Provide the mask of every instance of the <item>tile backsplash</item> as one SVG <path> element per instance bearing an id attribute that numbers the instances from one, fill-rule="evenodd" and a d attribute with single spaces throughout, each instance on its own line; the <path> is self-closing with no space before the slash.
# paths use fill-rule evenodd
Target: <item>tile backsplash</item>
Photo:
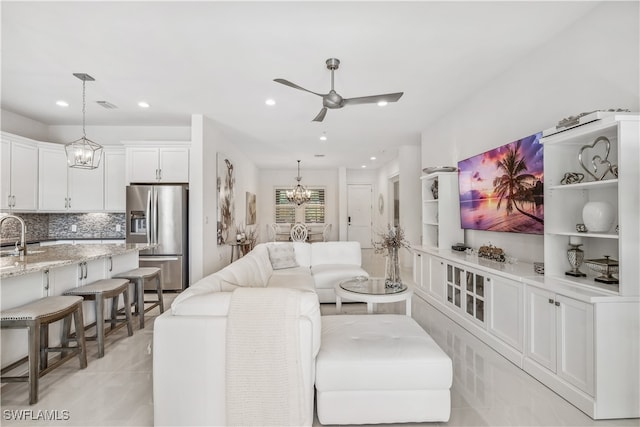
<path id="1" fill-rule="evenodd" d="M 39 213 L 15 213 L 25 220 L 27 231 L 27 240 L 32 241 L 58 239 L 108 239 L 112 238 L 125 239 L 125 213 L 51 213 L 47 214 Z M 5 220 L 0 230 L 1 243 L 13 242 L 20 237 L 20 225 L 18 221 L 12 220 Z M 72 231 L 72 225 L 76 225 L 76 232 Z M 120 231 L 116 231 L 119 224 Z"/>

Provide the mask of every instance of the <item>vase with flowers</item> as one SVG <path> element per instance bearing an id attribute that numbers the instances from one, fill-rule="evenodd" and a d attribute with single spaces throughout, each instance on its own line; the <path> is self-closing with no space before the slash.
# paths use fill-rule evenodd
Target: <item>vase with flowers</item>
<path id="1" fill-rule="evenodd" d="M 386 233 L 377 233 L 381 237 L 380 241 L 371 242 L 376 253 L 383 253 L 387 255 L 385 277 L 385 288 L 395 288 L 402 287 L 402 283 L 400 275 L 399 256 L 399 251 L 401 247 L 409 248 L 410 244 L 405 238 L 404 231 L 400 226 L 394 227 L 388 224 L 388 229 Z"/>

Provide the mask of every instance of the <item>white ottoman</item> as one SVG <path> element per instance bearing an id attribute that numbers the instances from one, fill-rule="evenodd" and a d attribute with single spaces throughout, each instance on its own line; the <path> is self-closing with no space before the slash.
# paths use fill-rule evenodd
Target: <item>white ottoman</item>
<path id="1" fill-rule="evenodd" d="M 413 422 L 448 421 L 450 416 L 450 390 L 452 383 L 452 361 L 427 333 L 411 318 L 403 315 L 339 315 L 322 317 L 321 347 L 316 362 L 317 415 L 321 424 L 363 424 Z"/>

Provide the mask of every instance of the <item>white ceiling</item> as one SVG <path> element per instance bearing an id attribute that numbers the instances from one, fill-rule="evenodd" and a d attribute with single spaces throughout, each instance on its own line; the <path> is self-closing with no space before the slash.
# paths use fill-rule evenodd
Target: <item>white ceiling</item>
<path id="1" fill-rule="evenodd" d="M 50 125 L 80 125 L 82 84 L 72 73 L 88 73 L 97 80 L 87 83 L 87 125 L 150 125 L 189 126 L 191 113 L 203 114 L 247 141 L 243 149 L 259 168 L 295 167 L 295 159 L 302 159 L 302 169 L 343 166 L 357 168 L 364 163 L 373 168 L 394 157 L 399 145 L 419 144 L 421 130 L 531 52 L 598 5 L 588 1 L 554 2 L 112 2 L 2 2 L 2 108 Z M 405 94 L 399 101 L 382 108 L 375 105 L 357 105 L 329 111 L 323 123 L 311 122 L 323 105 L 320 97 L 275 83 L 273 78 L 284 78 L 310 90 L 326 94 L 330 86 L 330 75 L 324 61 L 332 56 L 342 61 L 335 75 L 335 90 L 346 98 L 401 91 Z M 119 107 L 109 111 L 94 103 L 103 99 Z M 61 98 L 69 102 L 69 108 L 56 107 L 55 102 Z M 136 104 L 144 99 L 152 106 L 142 111 Z M 276 99 L 276 107 L 266 107 L 266 98 Z M 318 140 L 324 131 L 329 139 L 325 143 Z"/>

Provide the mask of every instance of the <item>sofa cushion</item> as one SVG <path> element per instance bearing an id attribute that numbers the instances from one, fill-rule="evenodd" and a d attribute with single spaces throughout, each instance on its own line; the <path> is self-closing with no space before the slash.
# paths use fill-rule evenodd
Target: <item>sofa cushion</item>
<path id="1" fill-rule="evenodd" d="M 277 270 L 270 278 L 267 285 L 268 287 L 291 288 L 313 292 L 315 291 L 314 281 L 310 274 L 308 269 L 304 269 L 303 267 L 299 267 L 299 268 L 283 270 Z M 287 274 L 279 274 L 279 271 L 287 271 Z M 289 273 L 290 270 L 297 271 L 297 273 L 293 272 Z"/>
<path id="2" fill-rule="evenodd" d="M 368 273 L 358 265 L 328 264 L 322 265 L 315 265 L 311 267 L 311 270 L 316 289 L 331 289 L 340 281 L 359 276 L 369 277 Z"/>
<path id="3" fill-rule="evenodd" d="M 288 244 L 284 244 L 276 245 L 268 245 L 268 253 L 269 257 L 273 270 L 277 270 L 297 267 L 299 266 L 296 260 L 295 255 L 294 248 L 292 244 Z"/>
<path id="4" fill-rule="evenodd" d="M 359 242 L 353 241 L 337 241 L 335 242 L 319 242 L 311 244 L 311 265 L 315 266 L 323 264 L 331 264 L 335 265 L 340 264 L 348 264 L 360 266 L 361 264 L 361 247 Z"/>

